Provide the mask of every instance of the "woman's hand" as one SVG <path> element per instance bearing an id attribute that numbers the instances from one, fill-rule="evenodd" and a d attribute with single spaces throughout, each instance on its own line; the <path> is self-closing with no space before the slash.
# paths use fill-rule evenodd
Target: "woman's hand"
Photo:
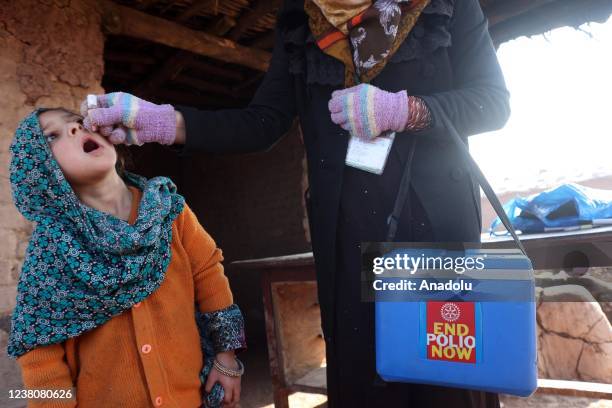
<path id="1" fill-rule="evenodd" d="M 177 115 L 172 105 L 157 105 L 146 101 L 130 94 L 121 92 L 116 92 L 97 96 L 97 107 L 89 109 L 85 100 L 81 105 L 81 112 L 85 118 L 84 125 L 88 130 L 93 131 L 97 127 L 102 135 L 106 136 L 114 144 L 123 143 L 129 145 L 135 144 L 140 145 L 150 142 L 156 142 L 162 144 L 174 144 L 176 137 Z"/>
<path id="2" fill-rule="evenodd" d="M 372 139 L 389 130 L 400 132 L 404 130 L 408 124 L 409 114 L 408 96 L 406 90 L 394 93 L 384 91 L 372 85 L 366 84 L 361 84 L 350 88 L 334 91 L 328 105 L 332 121 L 351 133 L 351 135 L 364 139 Z"/>
<path id="3" fill-rule="evenodd" d="M 236 408 L 240 399 L 241 385 L 241 377 L 231 377 L 224 374 L 219 371 L 213 366 L 208 376 L 205 386 L 205 392 L 210 393 L 215 383 L 219 382 L 224 390 L 224 408 Z M 239 366 L 235 358 L 234 351 L 229 351 L 225 352 L 219 353 L 216 356 L 216 360 L 224 367 L 234 370 L 238 370 Z"/>

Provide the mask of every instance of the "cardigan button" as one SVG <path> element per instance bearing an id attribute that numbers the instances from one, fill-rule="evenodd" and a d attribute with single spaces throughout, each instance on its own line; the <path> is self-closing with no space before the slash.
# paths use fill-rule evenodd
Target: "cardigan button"
<path id="1" fill-rule="evenodd" d="M 161 396 L 157 396 L 159 397 L 156 397 L 155 401 L 155 405 L 157 406 L 161 406 L 163 401 Z"/>
<path id="2" fill-rule="evenodd" d="M 152 348 L 150 344 L 146 344 L 142 346 L 141 350 L 143 354 L 149 354 Z"/>
<path id="3" fill-rule="evenodd" d="M 141 302 L 138 302 L 134 304 L 133 307 L 137 308 L 141 306 Z"/>

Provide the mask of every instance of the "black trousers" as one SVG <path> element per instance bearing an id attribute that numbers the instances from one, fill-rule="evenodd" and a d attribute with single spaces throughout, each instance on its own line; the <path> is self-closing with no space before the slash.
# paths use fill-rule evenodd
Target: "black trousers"
<path id="1" fill-rule="evenodd" d="M 374 308 L 373 302 L 361 302 L 360 265 L 360 241 L 384 241 L 386 225 L 371 225 L 378 218 L 379 223 L 384 217 L 368 217 L 368 220 L 354 218 L 354 213 L 344 210 L 341 214 L 338 227 L 337 246 L 337 264 L 334 289 L 335 306 L 333 310 L 321 310 L 334 316 L 332 343 L 327 345 L 328 408 L 375 408 L 382 407 L 415 408 L 499 408 L 499 400 L 496 394 L 452 388 L 418 384 L 398 383 L 387 383 L 377 376 L 375 366 Z M 413 242 L 428 242 L 434 239 L 424 208 L 412 190 L 396 236 L 396 241 Z"/>

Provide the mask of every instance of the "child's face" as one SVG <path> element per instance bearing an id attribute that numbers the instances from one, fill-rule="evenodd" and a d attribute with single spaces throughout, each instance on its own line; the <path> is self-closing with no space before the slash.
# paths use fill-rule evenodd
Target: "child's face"
<path id="1" fill-rule="evenodd" d="M 93 183 L 102 179 L 110 172 L 115 170 L 115 164 L 117 160 L 117 154 L 113 145 L 104 137 L 99 134 L 87 131 L 82 125 L 82 117 L 68 112 L 57 110 L 45 111 L 39 115 L 39 122 L 48 143 L 55 158 L 68 181 L 73 184 L 84 185 Z"/>

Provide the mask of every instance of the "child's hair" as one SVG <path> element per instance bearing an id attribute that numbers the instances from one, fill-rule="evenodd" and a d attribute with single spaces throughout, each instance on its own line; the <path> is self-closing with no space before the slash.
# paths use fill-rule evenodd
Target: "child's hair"
<path id="1" fill-rule="evenodd" d="M 129 149 L 126 145 L 118 144 L 120 145 L 114 145 L 117 155 L 117 161 L 115 167 L 117 172 L 119 176 L 123 178 L 125 171 L 132 167 L 132 158 Z M 69 114 L 83 118 L 81 115 L 63 107 L 55 107 L 53 108 L 43 108 L 39 109 L 39 114 L 44 112 L 55 111 L 63 112 Z"/>

